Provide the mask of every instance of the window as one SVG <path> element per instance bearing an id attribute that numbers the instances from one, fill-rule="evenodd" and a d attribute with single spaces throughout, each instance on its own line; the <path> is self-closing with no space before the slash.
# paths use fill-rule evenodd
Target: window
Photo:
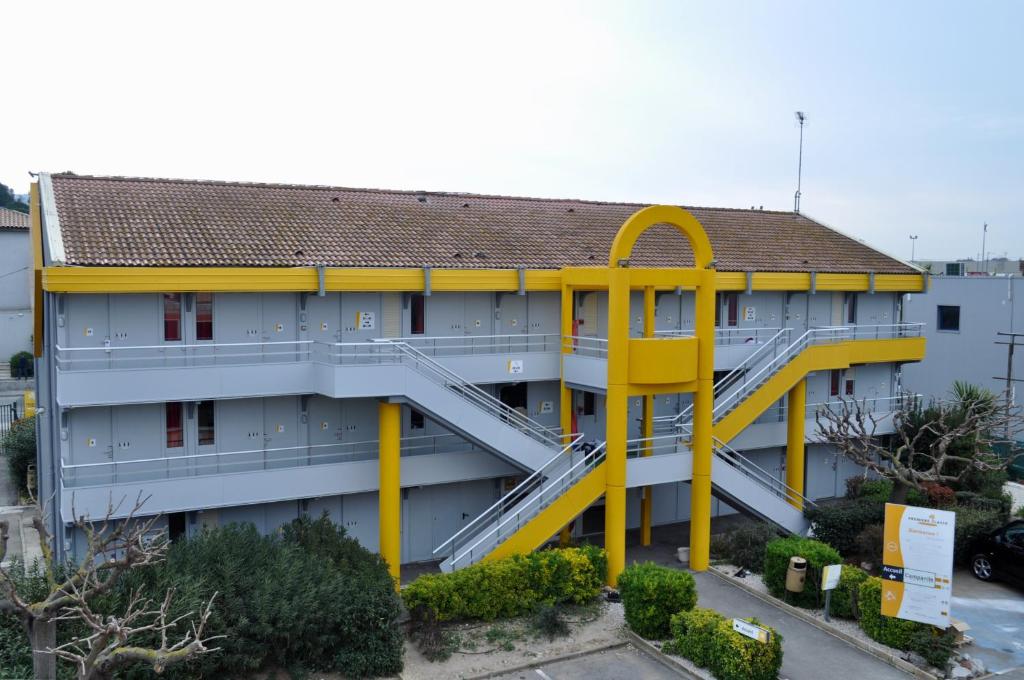
<path id="1" fill-rule="evenodd" d="M 215 420 L 214 416 L 215 410 L 213 401 L 200 401 L 197 407 L 198 435 L 198 444 L 201 446 L 213 445 L 215 442 Z"/>
<path id="2" fill-rule="evenodd" d="M 840 394 L 840 385 L 842 378 L 842 370 L 830 370 L 830 387 L 829 394 L 833 397 L 838 397 Z"/>
<path id="3" fill-rule="evenodd" d="M 168 535 L 170 541 L 173 542 L 186 536 L 187 524 L 187 516 L 183 511 L 178 513 L 170 513 L 167 515 Z"/>
<path id="4" fill-rule="evenodd" d="M 846 320 L 846 324 L 857 324 L 857 301 L 858 297 L 856 293 L 847 293 L 845 298 Z"/>
<path id="5" fill-rule="evenodd" d="M 425 417 L 423 413 L 416 410 L 412 409 L 410 413 L 410 429 L 424 429 L 425 425 Z"/>
<path id="6" fill-rule="evenodd" d="M 736 327 L 738 324 L 738 295 L 734 293 L 726 294 L 727 308 L 728 306 L 727 321 L 727 325 L 730 327 Z"/>
<path id="7" fill-rule="evenodd" d="M 411 334 L 415 335 L 424 334 L 425 322 L 425 299 L 423 294 L 415 293 L 411 295 L 410 305 L 411 313 Z"/>
<path id="8" fill-rule="evenodd" d="M 964 263 L 960 262 L 956 262 L 954 263 L 945 263 L 945 276 L 964 276 Z"/>
<path id="9" fill-rule="evenodd" d="M 166 445 L 167 449 L 180 448 L 184 446 L 183 413 L 183 405 L 179 402 L 166 403 Z"/>
<path id="10" fill-rule="evenodd" d="M 181 341 L 181 293 L 166 293 L 163 295 L 164 341 Z"/>
<path id="11" fill-rule="evenodd" d="M 195 298 L 196 304 L 196 339 L 202 341 L 213 340 L 213 293 L 197 293 Z"/>
<path id="12" fill-rule="evenodd" d="M 960 331 L 960 306 L 954 306 L 938 305 L 937 308 L 937 330 L 942 331 Z"/>
<path id="13" fill-rule="evenodd" d="M 716 328 L 721 326 L 721 312 L 723 303 L 722 302 L 722 293 L 715 293 L 715 326 Z"/>
<path id="14" fill-rule="evenodd" d="M 847 378 L 845 382 L 844 392 L 845 396 L 854 396 L 855 392 L 855 380 L 852 378 Z"/>
<path id="15" fill-rule="evenodd" d="M 583 391 L 583 400 L 582 415 L 589 416 L 594 416 L 596 411 L 595 404 L 595 393 L 587 391 Z"/>

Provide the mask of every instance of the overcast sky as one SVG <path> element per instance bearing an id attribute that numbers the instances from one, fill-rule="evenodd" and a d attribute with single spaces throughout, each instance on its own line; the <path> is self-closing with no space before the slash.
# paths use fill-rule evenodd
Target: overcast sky
<path id="1" fill-rule="evenodd" d="M 982 222 L 989 222 L 988 251 L 1024 257 L 1024 2 L 820 2 L 427 3 L 180 2 L 47 2 L 5 4 L 0 56 L 7 84 L 1 113 L 0 181 L 27 192 L 30 170 L 420 189 L 792 210 L 796 181 L 798 130 L 793 111 L 806 110 L 802 212 L 903 258 L 910 257 L 910 234 L 917 234 L 917 258 L 961 258 L 981 252 Z"/>

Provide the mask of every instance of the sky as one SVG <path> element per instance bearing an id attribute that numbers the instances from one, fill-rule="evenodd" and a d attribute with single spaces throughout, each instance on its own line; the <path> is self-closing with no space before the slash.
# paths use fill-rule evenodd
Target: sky
<path id="1" fill-rule="evenodd" d="M 793 112 L 806 111 L 801 212 L 907 260 L 916 234 L 916 258 L 950 259 L 980 254 L 983 223 L 989 223 L 986 250 L 994 256 L 1024 257 L 1024 40 L 1024 3 L 1016 2 L 474 2 L 115 2 L 49 2 L 8 3 L 1 12 L 0 62 L 9 84 L 0 116 L 0 181 L 26 193 L 34 171 L 317 184 L 792 210 L 797 177 L 799 129 Z"/>

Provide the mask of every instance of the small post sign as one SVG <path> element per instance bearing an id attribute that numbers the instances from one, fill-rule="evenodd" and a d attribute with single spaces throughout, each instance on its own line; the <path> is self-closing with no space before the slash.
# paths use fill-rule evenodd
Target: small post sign
<path id="1" fill-rule="evenodd" d="M 771 640 L 771 635 L 770 631 L 762 627 L 734 617 L 733 622 L 733 630 L 738 633 L 745 636 L 763 643 L 767 643 Z"/>
<path id="2" fill-rule="evenodd" d="M 825 620 L 829 621 L 831 593 L 838 585 L 841 576 L 842 564 L 834 564 L 823 567 L 821 585 L 822 589 L 825 593 L 825 605 L 824 612 Z"/>

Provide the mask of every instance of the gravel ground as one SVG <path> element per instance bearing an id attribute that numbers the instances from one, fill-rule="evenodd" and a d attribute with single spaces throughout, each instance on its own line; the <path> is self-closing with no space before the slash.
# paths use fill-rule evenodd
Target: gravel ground
<path id="1" fill-rule="evenodd" d="M 588 614 L 585 608 L 579 614 L 570 611 L 565 618 L 570 621 L 571 633 L 567 636 L 552 641 L 532 636 L 526 619 L 452 626 L 448 630 L 458 635 L 460 641 L 459 648 L 447 661 L 431 662 L 424 658 L 415 645 L 407 641 L 405 651 L 405 668 L 400 677 L 404 680 L 433 680 L 437 678 L 470 678 L 514 668 L 526 664 L 535 664 L 564 655 L 598 649 L 626 641 L 622 603 L 610 603 L 602 601 Z"/>

